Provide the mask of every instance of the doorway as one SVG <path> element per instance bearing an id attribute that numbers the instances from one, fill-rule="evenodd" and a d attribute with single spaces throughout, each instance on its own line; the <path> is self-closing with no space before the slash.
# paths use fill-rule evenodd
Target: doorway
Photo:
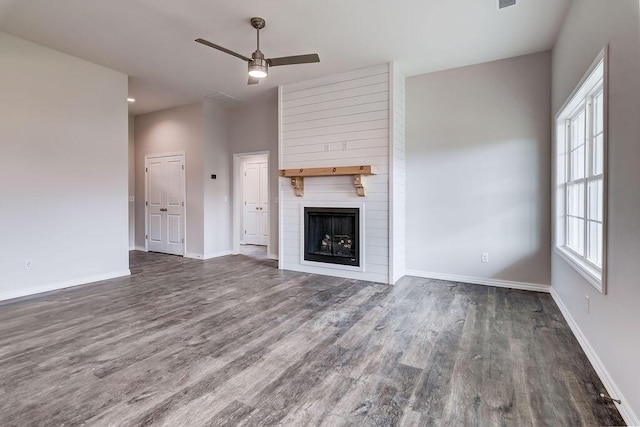
<path id="1" fill-rule="evenodd" d="M 145 216 L 146 250 L 176 255 L 184 255 L 185 249 L 185 231 L 186 227 L 185 220 L 185 158 L 184 153 L 170 153 L 166 154 L 150 155 L 145 157 Z"/>
<path id="2" fill-rule="evenodd" d="M 234 252 L 239 254 L 241 245 L 251 245 L 262 246 L 268 252 L 270 233 L 270 210 L 269 171 L 269 155 L 267 151 L 258 153 L 243 153 L 234 155 L 234 204 L 234 214 L 233 218 L 234 226 Z"/>
<path id="3" fill-rule="evenodd" d="M 269 211 L 268 188 L 268 164 L 265 158 L 258 162 L 250 161 L 243 162 L 243 173 L 242 177 L 243 183 L 243 219 L 244 231 L 243 236 L 245 245 L 257 245 L 266 246 L 268 242 L 269 232 Z"/>

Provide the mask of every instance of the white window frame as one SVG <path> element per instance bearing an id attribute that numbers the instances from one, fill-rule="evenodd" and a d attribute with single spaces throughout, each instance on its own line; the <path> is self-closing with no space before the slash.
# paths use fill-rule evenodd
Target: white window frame
<path id="1" fill-rule="evenodd" d="M 601 293 L 606 294 L 607 239 L 608 183 L 607 175 L 608 117 L 608 50 L 606 46 L 598 55 L 568 99 L 559 110 L 555 117 L 556 169 L 555 228 L 555 252 L 559 255 Z M 588 259 L 589 232 L 588 195 L 589 182 L 602 180 L 602 233 L 601 240 L 602 250 L 601 267 Z M 583 183 L 584 187 L 584 245 L 582 254 L 567 245 L 568 204 L 567 195 L 568 184 Z M 569 129 L 571 121 L 585 108 L 585 154 L 584 177 L 577 179 L 571 179 L 570 170 L 570 157 L 571 151 Z M 603 134 L 602 171 L 598 174 L 593 174 L 592 162 L 593 154 L 588 152 L 593 148 L 594 135 L 592 131 L 593 106 L 592 99 L 601 92 L 603 99 Z"/>

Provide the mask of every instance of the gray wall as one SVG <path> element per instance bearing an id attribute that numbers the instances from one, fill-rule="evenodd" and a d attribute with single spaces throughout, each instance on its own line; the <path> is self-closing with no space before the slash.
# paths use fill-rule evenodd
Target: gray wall
<path id="1" fill-rule="evenodd" d="M 0 193 L 2 197 L 0 213 L 0 233 L 2 240 L 0 247 L 0 300 L 128 274 L 127 165 L 127 76 L 123 74 L 4 33 L 0 32 Z M 25 259 L 33 259 L 33 267 L 25 270 Z"/>
<path id="2" fill-rule="evenodd" d="M 186 256 L 205 258 L 223 255 L 231 252 L 231 168 L 229 111 L 219 106 L 205 102 L 172 108 L 152 113 L 137 116 L 135 121 L 136 205 L 135 221 L 136 239 L 136 246 L 144 247 L 144 238 L 145 220 L 144 216 L 145 178 L 144 174 L 145 156 L 152 154 L 179 152 L 185 151 L 186 177 L 186 219 L 187 223 L 186 238 Z M 217 174 L 217 179 L 211 180 L 211 174 Z"/>
<path id="3" fill-rule="evenodd" d="M 407 171 L 406 182 L 406 258 L 407 270 L 455 275 L 483 279 L 491 279 L 549 285 L 550 281 L 550 126 L 550 54 L 546 52 L 413 77 L 406 80 L 407 105 L 406 128 Z M 489 263 L 481 263 L 481 252 L 489 252 Z"/>
<path id="4" fill-rule="evenodd" d="M 218 105 L 205 102 L 204 107 L 205 127 L 204 158 L 204 256 L 207 258 L 228 253 L 232 250 L 231 217 L 231 157 L 232 159 L 229 141 L 230 135 L 229 125 L 230 117 L 229 111 Z M 216 174 L 216 180 L 211 180 L 211 174 Z"/>
<path id="5" fill-rule="evenodd" d="M 554 49 L 552 69 L 553 85 L 552 89 L 553 113 L 557 112 L 604 45 L 609 44 L 609 149 L 608 172 L 609 176 L 608 281 L 608 295 L 602 295 L 579 275 L 561 258 L 554 254 L 552 265 L 552 288 L 604 366 L 610 379 L 617 385 L 623 401 L 622 411 L 632 409 L 635 413 L 635 423 L 640 423 L 640 370 L 638 362 L 640 351 L 640 339 L 637 331 L 640 320 L 640 217 L 640 58 L 639 0 L 603 1 L 599 0 L 574 0 Z M 590 315 L 585 310 L 585 295 L 590 296 Z"/>
<path id="6" fill-rule="evenodd" d="M 270 155 L 269 162 L 269 177 L 270 199 L 271 205 L 269 246 L 270 256 L 277 257 L 278 251 L 278 206 L 276 202 L 278 195 L 278 115 L 277 92 L 275 88 L 265 97 L 246 105 L 231 110 L 231 134 L 231 143 L 230 150 L 232 154 L 265 151 L 269 151 Z"/>
<path id="7" fill-rule="evenodd" d="M 183 106 L 137 116 L 135 122 L 135 203 L 136 207 L 135 220 L 136 247 L 145 247 L 145 156 L 153 154 L 185 152 L 186 186 L 186 253 L 191 254 L 203 255 L 204 251 L 204 221 L 203 190 L 204 122 L 204 114 L 202 102 Z"/>
<path id="8" fill-rule="evenodd" d="M 133 115 L 129 115 L 128 120 L 128 195 L 135 198 L 135 118 Z M 128 215 L 129 231 L 129 249 L 131 250 L 135 248 L 135 202 L 128 201 L 128 209 L 129 217 Z"/>

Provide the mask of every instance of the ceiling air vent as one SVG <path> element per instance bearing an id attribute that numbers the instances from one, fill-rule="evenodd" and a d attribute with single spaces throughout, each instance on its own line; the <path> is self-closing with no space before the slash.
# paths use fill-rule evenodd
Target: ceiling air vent
<path id="1" fill-rule="evenodd" d="M 221 92 L 216 92 L 214 93 L 208 94 L 204 96 L 204 99 L 210 102 L 229 108 L 233 108 L 239 106 L 243 102 L 236 98 Z"/>
<path id="2" fill-rule="evenodd" d="M 498 5 L 498 9 L 501 9 L 516 5 L 516 0 L 497 0 Z"/>

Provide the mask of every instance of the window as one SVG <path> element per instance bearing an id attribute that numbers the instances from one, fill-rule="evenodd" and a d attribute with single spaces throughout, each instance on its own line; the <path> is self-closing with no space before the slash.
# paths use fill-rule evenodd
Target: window
<path id="1" fill-rule="evenodd" d="M 556 251 L 571 265 L 601 292 L 605 292 L 605 283 L 606 239 L 606 123 L 607 93 L 605 74 L 606 64 L 606 50 L 603 50 L 573 93 L 556 117 L 557 173 L 556 214 Z"/>

